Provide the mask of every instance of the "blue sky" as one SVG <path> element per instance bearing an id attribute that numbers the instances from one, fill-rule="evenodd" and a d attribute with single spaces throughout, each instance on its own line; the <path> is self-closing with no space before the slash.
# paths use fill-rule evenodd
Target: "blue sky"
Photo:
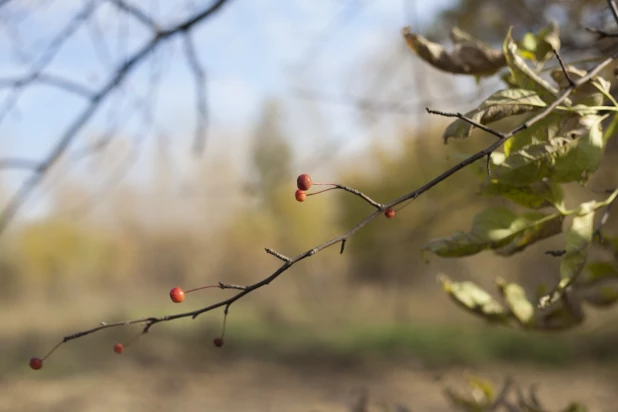
<path id="1" fill-rule="evenodd" d="M 330 104 L 309 108 L 307 102 L 293 96 L 293 89 L 300 88 L 336 93 L 352 84 L 363 86 L 363 78 L 347 81 L 363 72 L 353 69 L 371 62 L 373 54 L 378 59 L 401 46 L 400 28 L 417 20 L 421 27 L 430 23 L 437 11 L 449 4 L 451 0 L 285 0 L 231 0 L 218 15 L 197 27 L 193 33 L 196 49 L 208 73 L 209 129 L 206 160 L 223 152 L 237 152 L 240 163 L 247 152 L 241 149 L 266 97 L 279 97 L 295 129 L 295 145 L 304 153 L 311 152 L 313 142 L 331 138 L 343 140 L 347 151 L 361 147 L 367 140 L 359 136 L 357 112 Z M 131 142 L 144 138 L 140 148 L 145 159 L 152 150 L 152 136 L 163 133 L 171 139 L 170 149 L 178 160 L 189 155 L 194 130 L 195 114 L 194 80 L 182 52 L 182 43 L 176 38 L 167 43 L 153 56 L 138 67 L 123 86 L 124 99 L 118 92 L 108 98 L 71 147 L 71 151 L 78 150 L 108 130 L 112 118 L 120 121 L 119 135 Z M 110 70 L 146 40 L 150 34 L 137 23 L 119 15 L 112 7 L 103 4 L 96 13 L 96 24 L 84 24 L 61 49 L 47 67 L 46 72 L 63 75 L 95 90 L 105 82 Z M 0 124 L 0 148 L 3 156 L 40 158 L 48 152 L 62 131 L 85 105 L 81 98 L 47 87 L 33 87 L 22 94 L 15 108 Z M 19 61 L 20 54 L 30 52 L 35 56 L 66 21 L 84 5 L 86 1 L 50 0 L 35 2 L 18 2 L 0 12 L 3 29 L 0 33 L 0 76 L 4 78 L 27 73 L 30 65 Z M 163 25 L 181 20 L 192 9 L 209 3 L 205 1 L 150 1 L 132 2 L 152 13 Z M 127 178 L 137 183 L 148 180 L 151 171 L 146 164 L 138 162 Z M 153 125 L 144 133 L 143 109 L 135 109 L 144 98 L 152 104 Z M 14 188 L 26 175 L 22 172 L 5 172 L 9 185 Z M 160 73 L 155 95 L 148 95 L 149 81 L 153 73 Z M 78 177 L 85 169 L 79 165 L 72 165 L 73 175 Z M 0 91 L 0 99 L 7 99 L 7 89 Z M 92 41 L 93 37 L 105 39 L 104 44 Z M 14 23 L 19 16 L 27 16 L 18 24 Z M 35 197 L 30 202 L 45 204 Z M 318 127 L 315 115 L 324 123 Z M 48 7 L 32 6 L 49 3 Z M 33 209 L 44 210 L 44 205 Z"/>

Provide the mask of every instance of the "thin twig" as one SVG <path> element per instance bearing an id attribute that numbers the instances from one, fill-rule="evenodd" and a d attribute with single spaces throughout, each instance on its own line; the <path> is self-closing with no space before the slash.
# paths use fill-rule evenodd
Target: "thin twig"
<path id="1" fill-rule="evenodd" d="M 485 131 L 488 133 L 492 134 L 500 139 L 505 139 L 506 135 L 489 127 L 477 122 L 470 118 L 460 113 L 453 113 L 434 110 L 427 108 L 426 107 L 426 111 L 431 114 L 439 115 L 445 117 L 456 117 L 467 122 L 475 127 Z"/>
<path id="2" fill-rule="evenodd" d="M 195 84 L 196 106 L 197 110 L 196 127 L 194 145 L 194 152 L 199 155 L 203 153 L 206 141 L 207 123 L 208 118 L 207 95 L 207 84 L 206 73 L 198 58 L 194 43 L 189 32 L 187 31 L 183 37 L 184 43 L 184 49 L 187 62 L 193 74 Z"/>
<path id="3" fill-rule="evenodd" d="M 41 73 L 36 73 L 21 78 L 11 79 L 10 78 L 0 79 L 0 88 L 20 88 L 36 82 L 39 84 L 53 86 L 83 97 L 90 99 L 95 94 L 92 90 L 71 80 L 59 76 Z"/>
<path id="4" fill-rule="evenodd" d="M 145 26 L 151 29 L 155 32 L 159 31 L 159 24 L 148 15 L 133 4 L 129 4 L 122 0 L 108 0 L 113 4 L 120 9 L 133 16 L 137 20 Z"/>
<path id="5" fill-rule="evenodd" d="M 556 49 L 552 49 L 553 53 L 556 57 L 565 76 L 570 86 L 573 86 L 574 82 L 567 71 L 563 61 L 561 57 Z"/>
<path id="6" fill-rule="evenodd" d="M 265 250 L 267 253 L 272 255 L 285 262 L 289 262 L 290 260 L 291 259 L 287 257 L 274 250 L 269 248 L 265 248 Z"/>
<path id="7" fill-rule="evenodd" d="M 618 37 L 618 33 L 609 33 L 599 29 L 593 28 L 585 28 L 585 30 L 592 33 L 597 35 L 597 39 L 599 40 L 605 38 L 613 38 Z"/>
<path id="8" fill-rule="evenodd" d="M 334 187 L 348 192 L 360 197 L 368 203 L 373 206 L 379 210 L 383 210 L 387 207 L 375 201 L 365 194 L 356 189 L 343 185 L 337 184 L 333 184 Z M 329 190 L 331 189 L 327 189 L 325 190 Z"/>

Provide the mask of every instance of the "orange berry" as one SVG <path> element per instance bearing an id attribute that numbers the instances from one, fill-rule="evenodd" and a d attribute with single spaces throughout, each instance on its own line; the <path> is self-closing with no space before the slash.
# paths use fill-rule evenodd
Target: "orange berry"
<path id="1" fill-rule="evenodd" d="M 299 190 L 305 191 L 309 190 L 312 184 L 312 180 L 311 177 L 307 174 L 302 174 L 298 176 L 297 181 L 297 186 Z"/>
<path id="2" fill-rule="evenodd" d="M 300 202 L 304 202 L 305 201 L 307 196 L 305 192 L 304 191 L 299 189 L 295 192 L 295 196 L 296 200 Z"/>
<path id="3" fill-rule="evenodd" d="M 114 352 L 118 353 L 116 354 L 121 354 L 123 352 L 124 348 L 122 344 L 120 343 L 118 343 L 114 345 Z"/>
<path id="4" fill-rule="evenodd" d="M 43 364 L 43 360 L 37 357 L 34 357 L 30 359 L 29 366 L 34 370 L 38 370 L 42 368 Z"/>
<path id="5" fill-rule="evenodd" d="M 392 208 L 388 208 L 384 213 L 386 217 L 386 218 L 390 219 L 394 217 L 395 215 L 395 210 Z"/>
<path id="6" fill-rule="evenodd" d="M 223 339 L 219 337 L 218 337 L 214 339 L 213 342 L 216 347 L 222 347 L 224 343 Z"/>
<path id="7" fill-rule="evenodd" d="M 171 300 L 175 303 L 180 303 L 184 300 L 185 296 L 184 292 L 181 288 L 177 287 L 173 287 L 170 292 L 170 296 Z"/>

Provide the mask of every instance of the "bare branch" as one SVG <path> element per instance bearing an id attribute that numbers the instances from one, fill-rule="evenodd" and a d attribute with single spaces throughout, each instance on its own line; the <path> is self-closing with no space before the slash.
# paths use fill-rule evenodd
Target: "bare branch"
<path id="1" fill-rule="evenodd" d="M 28 77 L 38 77 L 43 70 L 50 62 L 67 40 L 74 34 L 84 21 L 86 21 L 94 12 L 98 5 L 98 1 L 89 1 L 84 8 L 74 15 L 66 27 L 55 36 L 33 66 L 31 73 Z M 5 100 L 3 105 L 0 109 L 0 123 L 7 114 L 8 114 L 19 98 L 21 92 L 28 83 L 14 86 L 12 91 Z"/>
<path id="2" fill-rule="evenodd" d="M 4 79 L 0 79 L 0 88 L 20 88 L 28 86 L 34 83 L 56 87 L 71 93 L 76 94 L 89 99 L 93 97 L 94 92 L 88 88 L 73 81 L 59 76 L 41 73 L 37 73 L 22 78 L 12 79 L 8 78 Z"/>
<path id="3" fill-rule="evenodd" d="M 187 20 L 167 30 L 158 32 L 145 44 L 119 67 L 105 85 L 93 95 L 88 106 L 84 109 L 62 134 L 56 145 L 41 163 L 39 173 L 33 175 L 27 179 L 9 201 L 0 216 L 0 233 L 4 231 L 26 199 L 41 182 L 45 174 L 63 154 L 85 125 L 96 112 L 101 104 L 114 88 L 123 82 L 135 67 L 139 63 L 156 49 L 161 43 L 177 34 L 185 32 L 219 10 L 228 0 L 218 0 L 213 4 Z"/>
<path id="4" fill-rule="evenodd" d="M 38 173 L 41 164 L 36 160 L 16 158 L 6 158 L 4 159 L 0 159 L 0 169 L 23 169 L 33 171 Z"/>
<path id="5" fill-rule="evenodd" d="M 133 16 L 137 20 L 145 26 L 149 28 L 155 32 L 159 31 L 159 24 L 154 20 L 147 14 L 135 6 L 131 4 L 129 4 L 122 0 L 108 0 L 113 4 L 120 9 Z"/>
<path id="6" fill-rule="evenodd" d="M 206 133 L 208 113 L 207 102 L 207 81 L 205 71 L 200 62 L 190 33 L 186 32 L 183 37 L 185 55 L 188 64 L 193 73 L 195 82 L 196 107 L 197 111 L 196 127 L 194 145 L 194 152 L 199 155 L 203 153 L 206 139 Z"/>

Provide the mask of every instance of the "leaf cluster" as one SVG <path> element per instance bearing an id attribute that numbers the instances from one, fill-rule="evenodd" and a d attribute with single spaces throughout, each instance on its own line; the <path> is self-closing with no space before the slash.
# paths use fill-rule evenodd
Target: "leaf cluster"
<path id="1" fill-rule="evenodd" d="M 490 153 L 480 181 L 480 195 L 506 198 L 514 207 L 492 207 L 481 211 L 474 217 L 468 230 L 457 232 L 449 236 L 429 241 L 423 250 L 445 258 L 459 258 L 487 251 L 506 257 L 522 252 L 532 245 L 563 233 L 565 241 L 559 265 L 560 281 L 550 290 L 540 290 L 532 297 L 518 284 L 497 279 L 496 283 L 501 300 L 496 299 L 472 282 L 453 282 L 442 274 L 439 279 L 448 295 L 463 308 L 491 322 L 518 324 L 526 329 L 547 330 L 566 329 L 580 324 L 584 319 L 582 303 L 605 307 L 618 301 L 618 270 L 613 262 L 588 262 L 589 250 L 595 238 L 600 236 L 603 223 L 595 228 L 595 217 L 608 209 L 618 195 L 615 190 L 603 201 L 590 200 L 569 208 L 564 201 L 564 184 L 576 183 L 584 186 L 599 167 L 608 140 L 618 120 L 618 105 L 610 93 L 610 81 L 598 75 L 578 87 L 545 118 L 529 127 L 527 121 L 537 116 L 557 99 L 562 92 L 587 75 L 586 71 L 560 62 L 560 67 L 547 71 L 544 64 L 559 52 L 560 42 L 557 24 L 553 23 L 536 33 L 527 33 L 518 41 L 512 38 L 511 30 L 507 33 L 501 50 L 492 48 L 458 29 L 453 29 L 451 36 L 455 45 L 451 51 L 416 34 L 405 28 L 403 33 L 408 45 L 425 62 L 445 72 L 482 77 L 498 74 L 506 86 L 490 96 L 479 105 L 454 121 L 443 131 L 443 141 L 468 138 L 474 129 L 517 116 L 525 127 L 505 141 L 502 151 Z"/>

